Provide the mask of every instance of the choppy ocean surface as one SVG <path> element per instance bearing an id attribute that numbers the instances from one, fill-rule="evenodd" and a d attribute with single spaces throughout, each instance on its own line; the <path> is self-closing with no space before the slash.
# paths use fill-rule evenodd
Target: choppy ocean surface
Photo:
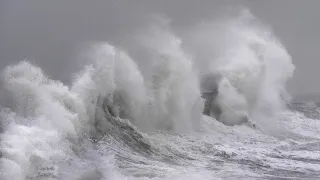
<path id="1" fill-rule="evenodd" d="M 316 102 L 291 101 L 285 89 L 286 82 L 292 75 L 295 69 L 290 56 L 280 42 L 267 27 L 263 25 L 246 10 L 241 16 L 200 24 L 181 36 L 175 33 L 168 23 L 162 21 L 156 22 L 137 34 L 136 42 L 144 58 L 148 58 L 148 64 L 141 64 L 124 49 L 113 46 L 107 43 L 98 43 L 88 50 L 88 62 L 76 75 L 71 85 L 50 79 L 39 67 L 25 60 L 4 68 L 1 75 L 0 148 L 0 180 L 81 180 L 178 179 L 205 180 L 228 179 L 301 179 L 316 180 L 320 178 L 320 109 Z M 148 71 L 142 71 L 140 66 L 147 66 Z"/>

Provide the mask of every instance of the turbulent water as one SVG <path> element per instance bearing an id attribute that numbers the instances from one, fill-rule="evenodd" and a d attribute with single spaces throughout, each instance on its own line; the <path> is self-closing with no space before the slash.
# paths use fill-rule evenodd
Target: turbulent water
<path id="1" fill-rule="evenodd" d="M 294 68 L 290 55 L 268 28 L 253 17 L 247 11 L 240 16 L 202 23 L 181 34 L 173 32 L 169 22 L 157 21 L 135 36 L 136 43 L 143 55 L 133 58 L 126 50 L 107 43 L 98 43 L 89 50 L 90 60 L 82 70 L 76 74 L 73 82 L 68 85 L 51 79 L 37 66 L 27 61 L 6 67 L 2 73 L 1 104 L 0 180 L 25 180 L 64 179 L 68 180 L 137 179 L 302 179 L 320 179 L 320 124 L 317 104 L 291 103 L 285 89 L 286 83 L 293 74 Z M 142 64 L 138 57 L 148 58 L 148 63 Z"/>

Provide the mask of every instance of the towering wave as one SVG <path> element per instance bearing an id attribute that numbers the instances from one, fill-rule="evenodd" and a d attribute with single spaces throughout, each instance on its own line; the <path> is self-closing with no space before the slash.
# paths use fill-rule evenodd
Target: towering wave
<path id="1" fill-rule="evenodd" d="M 174 35 L 164 23 L 159 25 L 156 25 L 149 28 L 147 37 L 143 38 L 142 43 L 151 53 L 151 58 L 154 63 L 152 67 L 153 71 L 151 81 L 151 88 L 153 99 L 153 103 L 155 110 L 155 116 L 158 122 L 156 123 L 161 127 L 159 128 L 171 129 L 177 132 L 191 131 L 198 127 L 201 116 L 202 107 L 201 94 L 197 75 L 193 66 L 193 60 L 184 51 L 181 46 L 181 39 Z"/>
<path id="2" fill-rule="evenodd" d="M 139 60 L 133 60 L 126 52 L 107 43 L 98 43 L 89 51 L 91 60 L 76 77 L 73 83 L 69 86 L 47 77 L 40 68 L 26 61 L 5 68 L 3 72 L 5 95 L 11 98 L 12 105 L 4 104 L 1 110 L 1 179 L 40 179 L 44 177 L 78 179 L 67 172 L 73 166 L 79 168 L 78 160 L 84 164 L 89 162 L 85 152 L 100 151 L 95 142 L 105 138 L 113 139 L 134 149 L 156 152 L 155 148 L 144 133 L 159 131 L 182 133 L 194 132 L 201 129 L 201 124 L 204 117 L 202 113 L 205 100 L 200 97 L 203 92 L 216 92 L 210 95 L 209 110 L 218 113 L 213 108 L 220 108 L 219 115 L 213 117 L 227 125 L 231 125 L 254 122 L 261 126 L 271 121 L 284 106 L 285 84 L 292 74 L 294 69 L 289 55 L 272 33 L 262 26 L 247 12 L 240 17 L 197 26 L 184 36 L 178 37 L 166 24 L 154 25 L 147 29 L 139 44 L 150 56 L 152 73 L 147 76 L 139 71 Z M 102 172 L 111 172 L 108 166 L 98 175 L 106 179 L 111 176 Z M 106 166 L 104 162 L 98 165 Z M 204 77 L 208 77 L 204 82 Z"/>
<path id="3" fill-rule="evenodd" d="M 247 116 L 257 122 L 264 124 L 275 118 L 277 113 L 281 112 L 284 108 L 284 101 L 286 101 L 287 95 L 285 88 L 287 80 L 292 76 L 294 69 L 290 56 L 285 49 L 268 28 L 263 25 L 257 20 L 247 11 L 243 11 L 239 17 L 228 19 L 211 23 L 203 23 L 187 34 L 187 46 L 194 52 L 199 65 L 200 72 L 217 77 L 210 83 L 217 84 L 218 92 L 216 100 L 218 105 L 222 109 L 221 120 L 227 124 L 237 124 L 243 120 L 243 116 Z M 204 87 L 204 91 L 210 91 L 208 84 L 206 81 L 207 85 Z"/>

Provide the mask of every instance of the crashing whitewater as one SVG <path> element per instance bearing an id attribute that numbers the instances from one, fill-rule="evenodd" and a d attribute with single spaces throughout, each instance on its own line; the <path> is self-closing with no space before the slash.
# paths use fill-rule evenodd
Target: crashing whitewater
<path id="1" fill-rule="evenodd" d="M 294 68 L 289 54 L 269 29 L 246 12 L 239 17 L 199 24 L 190 30 L 179 35 L 175 34 L 168 23 L 161 21 L 155 23 L 136 36 L 137 46 L 145 53 L 143 57 L 148 59 L 148 63 L 143 64 L 124 50 L 107 43 L 97 43 L 88 52 L 90 59 L 83 69 L 75 75 L 72 83 L 68 85 L 50 78 L 38 67 L 27 60 L 5 68 L 1 76 L 0 149 L 0 180 L 23 180 L 66 179 L 70 180 L 135 179 L 317 179 L 320 175 L 320 121 L 314 118 L 308 118 L 302 113 L 286 107 L 290 99 L 285 89 L 286 83 L 293 74 Z"/>

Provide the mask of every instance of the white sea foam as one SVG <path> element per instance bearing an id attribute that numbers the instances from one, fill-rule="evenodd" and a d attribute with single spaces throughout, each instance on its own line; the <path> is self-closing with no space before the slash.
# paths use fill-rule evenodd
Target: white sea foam
<path id="1" fill-rule="evenodd" d="M 265 177 L 289 177 L 286 173 L 291 172 L 290 177 L 302 177 L 306 174 L 316 178 L 319 167 L 316 153 L 304 155 L 310 146 L 318 146 L 319 125 L 318 121 L 308 119 L 298 113 L 284 111 L 285 85 L 294 70 L 289 54 L 268 28 L 264 27 L 246 11 L 242 16 L 202 24 L 190 29 L 188 33 L 181 35 L 170 28 L 170 23 L 156 21 L 138 36 L 137 46 L 147 52 L 144 57 L 148 58 L 150 73 L 141 73 L 141 60 L 132 58 L 129 53 L 108 43 L 100 42 L 90 48 L 87 53 L 89 58 L 87 64 L 75 77 L 70 86 L 51 79 L 37 66 L 27 61 L 23 61 L 4 69 L 2 78 L 4 91 L 0 94 L 11 100 L 1 106 L 0 179 L 8 180 L 39 179 L 151 179 L 233 179 L 237 178 L 254 179 Z M 211 99 L 222 110 L 218 119 L 202 115 L 203 103 L 201 96 L 202 91 L 208 92 L 217 89 L 216 97 Z M 281 139 L 262 133 L 261 129 L 269 133 L 273 129 L 286 132 Z M 254 122 L 258 127 L 241 125 Z"/>

